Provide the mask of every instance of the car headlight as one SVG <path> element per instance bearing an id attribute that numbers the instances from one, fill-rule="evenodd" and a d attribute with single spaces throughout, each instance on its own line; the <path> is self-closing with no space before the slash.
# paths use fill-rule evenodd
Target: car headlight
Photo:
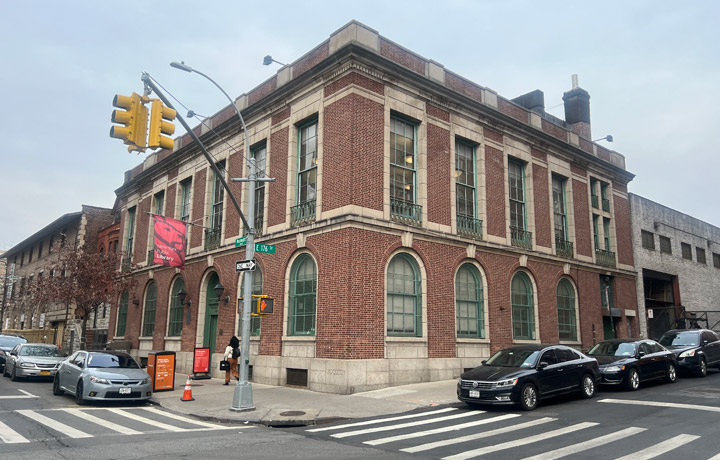
<path id="1" fill-rule="evenodd" d="M 93 383 L 104 384 L 108 385 L 110 384 L 107 380 L 103 378 L 99 378 L 91 375 L 90 380 Z"/>
<path id="2" fill-rule="evenodd" d="M 150 377 L 148 377 L 146 378 L 141 381 L 141 384 L 146 384 L 150 383 Z"/>
<path id="3" fill-rule="evenodd" d="M 36 367 L 35 364 L 27 362 L 20 362 L 19 365 L 22 368 L 34 368 Z"/>
<path id="4" fill-rule="evenodd" d="M 495 388 L 503 388 L 515 386 L 518 380 L 517 378 L 515 379 L 510 379 L 499 381 L 495 383 Z"/>
<path id="5" fill-rule="evenodd" d="M 679 358 L 691 357 L 695 355 L 695 351 L 697 350 L 691 349 L 693 350 L 688 350 L 684 352 L 682 352 L 679 356 Z"/>
<path id="6" fill-rule="evenodd" d="M 613 373 L 615 372 L 619 372 L 625 369 L 625 366 L 616 365 L 614 366 L 609 366 L 604 369 L 603 372 Z"/>

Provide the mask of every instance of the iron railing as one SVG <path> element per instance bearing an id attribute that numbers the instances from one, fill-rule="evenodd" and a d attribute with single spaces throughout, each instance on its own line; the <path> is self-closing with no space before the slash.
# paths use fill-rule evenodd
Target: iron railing
<path id="1" fill-rule="evenodd" d="M 316 200 L 310 200 L 295 206 L 291 207 L 291 226 L 296 227 L 314 222 L 316 218 Z"/>
<path id="2" fill-rule="evenodd" d="M 421 225 L 422 206 L 407 202 L 398 200 L 391 200 L 391 219 L 408 225 L 417 226 Z"/>
<path id="3" fill-rule="evenodd" d="M 574 247 L 573 243 L 567 240 L 559 238 L 555 238 L 556 248 L 556 254 L 561 257 L 570 258 L 574 258 Z"/>
<path id="4" fill-rule="evenodd" d="M 596 259 L 596 263 L 603 266 L 610 267 L 616 267 L 616 257 L 614 252 L 609 251 L 597 248 L 595 250 Z"/>
<path id="5" fill-rule="evenodd" d="M 482 220 L 476 219 L 472 217 L 460 214 L 457 214 L 457 234 L 468 236 L 474 238 L 482 239 Z"/>
<path id="6" fill-rule="evenodd" d="M 209 250 L 216 249 L 220 246 L 221 236 L 221 228 L 216 228 L 212 229 L 205 229 L 205 247 L 204 245 L 205 250 Z"/>
<path id="7" fill-rule="evenodd" d="M 532 249 L 532 233 L 521 228 L 510 226 L 511 236 L 511 245 L 517 247 L 527 249 Z"/>

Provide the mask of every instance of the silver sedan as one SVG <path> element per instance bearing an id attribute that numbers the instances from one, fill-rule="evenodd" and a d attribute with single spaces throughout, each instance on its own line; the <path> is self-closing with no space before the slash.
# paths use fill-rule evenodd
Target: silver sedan
<path id="1" fill-rule="evenodd" d="M 12 380 L 27 377 L 53 377 L 56 373 L 60 362 L 64 360 L 65 356 L 56 345 L 36 343 L 23 343 L 17 345 L 11 350 L 6 358 L 6 364 L 3 371 L 3 376 L 10 376 Z"/>
<path id="2" fill-rule="evenodd" d="M 81 405 L 92 400 L 110 400 L 145 401 L 151 398 L 152 393 L 150 377 L 128 353 L 109 351 L 88 351 L 82 350 L 76 352 L 61 363 L 53 383 L 53 394 L 61 395 L 66 392 L 74 395 L 77 403 Z"/>

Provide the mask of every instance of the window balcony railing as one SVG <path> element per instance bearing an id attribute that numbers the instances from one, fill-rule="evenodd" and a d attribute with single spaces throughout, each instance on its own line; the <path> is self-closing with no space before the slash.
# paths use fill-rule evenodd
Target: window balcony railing
<path id="1" fill-rule="evenodd" d="M 606 212 L 610 212 L 610 203 L 608 199 L 604 198 L 602 200 L 602 210 Z"/>
<path id="2" fill-rule="evenodd" d="M 595 249 L 596 259 L 596 263 L 603 266 L 610 267 L 616 267 L 616 260 L 615 253 L 610 251 L 605 250 L 598 248 Z"/>
<path id="3" fill-rule="evenodd" d="M 411 226 L 420 226 L 421 222 L 422 206 L 407 202 L 398 200 L 391 200 L 391 219 Z"/>
<path id="4" fill-rule="evenodd" d="M 516 227 L 510 227 L 511 233 L 511 245 L 517 247 L 527 249 L 532 249 L 532 233 L 523 229 Z"/>
<path id="5" fill-rule="evenodd" d="M 254 227 L 255 231 L 255 236 L 257 237 L 262 235 L 263 233 L 263 216 L 261 215 L 255 217 Z"/>
<path id="6" fill-rule="evenodd" d="M 572 242 L 559 238 L 555 238 L 556 248 L 556 254 L 561 257 L 570 258 L 574 258 L 574 247 Z"/>
<path id="7" fill-rule="evenodd" d="M 472 217 L 460 214 L 457 214 L 457 234 L 468 236 L 473 238 L 482 239 L 482 220 L 479 220 Z"/>
<path id="8" fill-rule="evenodd" d="M 220 246 L 221 236 L 221 228 L 215 228 L 211 229 L 205 229 L 205 250 L 209 250 L 216 249 Z"/>
<path id="9" fill-rule="evenodd" d="M 315 221 L 316 217 L 316 200 L 312 200 L 300 204 L 296 206 L 291 207 L 291 226 L 296 227 L 310 223 Z"/>
<path id="10" fill-rule="evenodd" d="M 591 195 L 591 199 L 592 207 L 596 209 L 599 209 L 599 197 L 596 195 Z"/>

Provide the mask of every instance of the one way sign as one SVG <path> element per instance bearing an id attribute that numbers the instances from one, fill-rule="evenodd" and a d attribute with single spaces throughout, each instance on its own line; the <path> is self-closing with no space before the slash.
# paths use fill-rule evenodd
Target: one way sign
<path id="1" fill-rule="evenodd" d="M 256 267 L 256 261 L 253 259 L 249 259 L 251 260 L 246 260 L 236 261 L 236 272 L 249 271 L 254 271 Z"/>

